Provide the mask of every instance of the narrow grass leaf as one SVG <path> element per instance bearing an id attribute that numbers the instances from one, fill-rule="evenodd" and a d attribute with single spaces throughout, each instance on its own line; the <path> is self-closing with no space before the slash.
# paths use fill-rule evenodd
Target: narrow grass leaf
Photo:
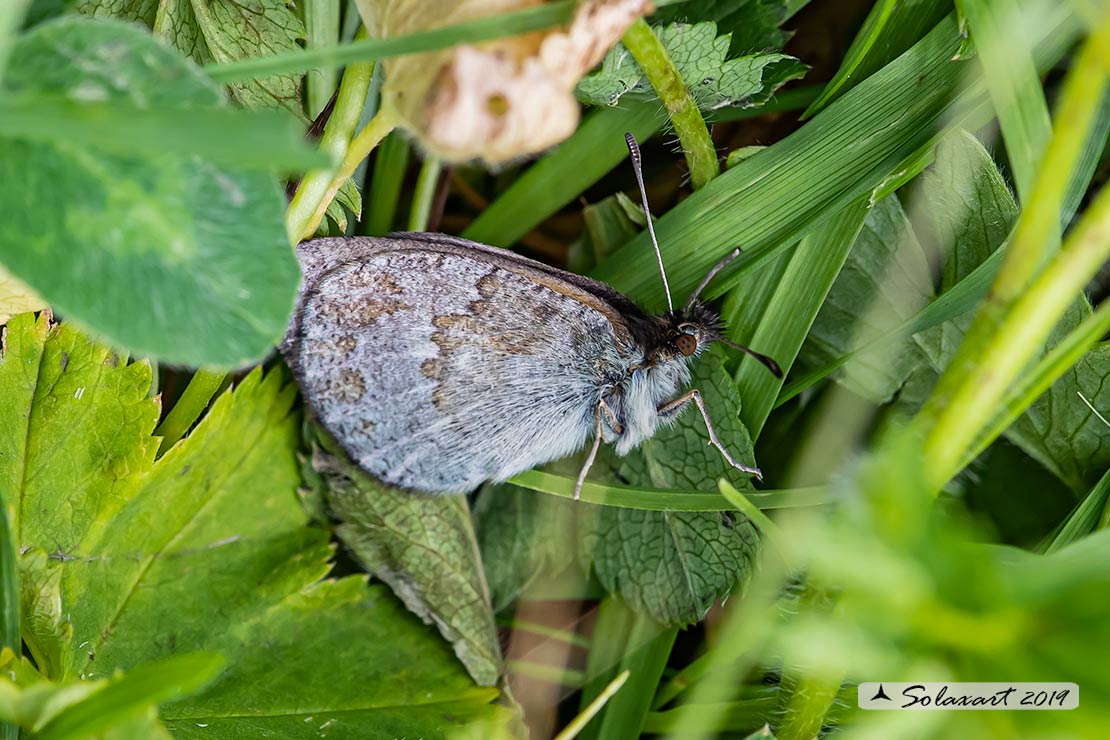
<path id="1" fill-rule="evenodd" d="M 912 0 L 908 2 L 897 0 L 879 0 L 872 7 L 862 27 L 854 39 L 835 75 L 805 112 L 804 117 L 810 117 L 911 47 L 935 26 L 952 8 L 952 0 Z"/>

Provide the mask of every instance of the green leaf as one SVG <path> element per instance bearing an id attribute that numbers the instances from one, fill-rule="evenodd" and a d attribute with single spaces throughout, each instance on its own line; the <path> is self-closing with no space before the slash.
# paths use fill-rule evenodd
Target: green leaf
<path id="1" fill-rule="evenodd" d="M 710 111 L 726 107 L 755 107 L 766 101 L 779 86 L 804 74 L 805 66 L 785 54 L 758 54 L 728 59 L 730 40 L 729 35 L 717 36 L 717 26 L 710 21 L 693 25 L 676 23 L 655 30 L 700 109 Z M 626 93 L 641 98 L 654 96 L 652 87 L 638 65 L 623 45 L 618 45 L 607 54 L 598 71 L 583 78 L 578 85 L 578 95 L 583 101 L 596 105 L 615 105 Z"/>
<path id="2" fill-rule="evenodd" d="M 701 619 L 715 600 L 726 596 L 746 578 L 758 548 L 756 531 L 747 519 L 734 512 L 663 512 L 607 507 L 584 506 L 580 552 L 584 565 L 592 567 L 604 587 L 662 624 L 685 624 Z M 749 478 L 728 466 L 715 448 L 709 447 L 705 424 L 693 403 L 673 426 L 661 430 L 623 460 L 607 454 L 614 476 L 634 484 L 711 491 L 722 476 L 750 491 Z M 740 398 L 723 365 L 722 355 L 714 350 L 696 363 L 692 386 L 700 390 L 721 441 L 737 461 L 752 464 L 752 442 L 737 416 Z"/>
<path id="3" fill-rule="evenodd" d="M 125 349 L 179 364 L 237 366 L 264 356 L 283 332 L 295 298 L 299 270 L 283 228 L 281 191 L 270 174 L 224 169 L 196 156 L 167 154 L 150 160 L 93 150 L 62 140 L 53 142 L 0 140 L 0 207 L 7 215 L 0 227 L 0 262 L 16 277 L 27 283 L 56 309 Z M 13 54 L 6 85 L 14 92 L 67 96 L 95 89 L 106 101 L 206 109 L 224 105 L 221 92 L 189 64 L 147 34 L 123 23 L 70 17 L 39 26 L 21 39 Z"/>
<path id="4" fill-rule="evenodd" d="M 807 118 L 822 109 L 853 86 L 866 78 L 907 50 L 927 33 L 951 11 L 953 0 L 879 0 L 872 7 L 862 27 L 849 48 L 836 74 L 804 114 Z"/>
<path id="5" fill-rule="evenodd" d="M 64 325 L 51 327 L 46 318 L 21 315 L 8 324 L 0 370 L 0 488 L 18 534 L 23 574 L 24 638 L 39 667 L 50 679 L 97 680 L 151 661 L 191 651 L 220 652 L 228 668 L 201 693 L 166 706 L 161 713 L 177 737 L 220 739 L 250 736 L 301 737 L 307 732 L 354 736 L 446 736 L 450 728 L 473 720 L 504 721 L 506 712 L 488 704 L 497 692 L 474 686 L 444 643 L 414 618 L 381 586 L 369 587 L 361 576 L 322 580 L 331 567 L 327 532 L 307 527 L 298 500 L 300 422 L 293 408 L 296 388 L 285 383 L 280 372 L 251 372 L 233 392 L 221 394 L 191 434 L 155 462 L 158 439 L 149 435 L 158 415 L 158 399 L 148 397 L 152 373 L 145 363 L 126 364 Z"/>
<path id="6" fill-rule="evenodd" d="M 573 545 L 575 538 L 574 527 L 576 503 L 538 494 L 534 491 L 508 484 L 486 488 L 479 495 L 474 507 L 474 522 L 494 610 L 499 612 L 511 605 L 517 597 L 541 576 L 554 578 L 562 573 L 576 561 Z"/>
<path id="7" fill-rule="evenodd" d="M 933 297 L 928 261 L 912 231 L 897 197 L 890 196 L 874 204 L 839 274 L 817 316 L 800 355 L 810 365 L 821 365 L 885 333 L 913 314 Z M 913 338 L 907 338 L 897 350 L 887 345 L 854 356 L 836 375 L 838 381 L 865 398 L 881 403 L 889 400 L 915 369 L 927 364 L 927 359 Z"/>
<path id="8" fill-rule="evenodd" d="M 201 65 L 217 62 L 232 62 L 260 56 L 301 50 L 305 35 L 304 25 L 285 0 L 162 0 L 156 3 L 145 0 L 82 0 L 79 9 L 86 14 L 113 16 L 142 22 L 183 54 Z M 237 101 L 249 107 L 266 107 L 281 106 L 304 119 L 301 97 L 302 74 L 290 73 L 230 84 L 229 88 Z"/>
<path id="9" fill-rule="evenodd" d="M 313 466 L 325 481 L 325 503 L 339 523 L 335 533 L 369 572 L 386 583 L 418 617 L 435 626 L 454 647 L 455 652 L 477 683 L 490 687 L 498 681 L 502 670 L 500 647 L 466 498 L 454 496 L 421 496 L 384 486 L 364 474 L 344 457 L 338 445 L 327 439 L 314 445 Z"/>
<path id="10" fill-rule="evenodd" d="M 731 35 L 730 55 L 779 50 L 793 34 L 780 29 L 781 24 L 808 3 L 808 0 L 688 0 L 662 7 L 651 16 L 652 24 L 664 24 L 676 22 L 715 21 L 719 33 Z"/>

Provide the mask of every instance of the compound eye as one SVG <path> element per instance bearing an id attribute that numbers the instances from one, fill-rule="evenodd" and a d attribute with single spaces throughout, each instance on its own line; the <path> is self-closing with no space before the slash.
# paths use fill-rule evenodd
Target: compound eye
<path id="1" fill-rule="evenodd" d="M 677 348 L 684 356 L 689 357 L 695 354 L 698 348 L 698 341 L 695 336 L 688 334 L 682 334 L 676 338 L 675 343 Z"/>

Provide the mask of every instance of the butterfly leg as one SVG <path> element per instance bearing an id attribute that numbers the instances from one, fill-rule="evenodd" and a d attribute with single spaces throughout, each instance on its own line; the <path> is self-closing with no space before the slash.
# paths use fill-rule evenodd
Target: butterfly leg
<path id="1" fill-rule="evenodd" d="M 604 402 L 600 400 L 596 414 L 596 436 L 590 451 L 584 464 L 579 474 L 574 491 L 574 500 L 579 500 L 582 487 L 587 475 L 595 460 L 602 438 L 602 409 L 607 409 L 611 415 L 613 413 Z"/>
<path id="2" fill-rule="evenodd" d="M 657 412 L 661 415 L 676 415 L 688 402 L 693 401 L 699 409 L 706 426 L 709 438 L 709 444 L 716 448 L 729 465 L 741 471 L 753 475 L 762 481 L 762 475 L 759 468 L 746 466 L 734 460 L 728 451 L 720 442 L 699 391 L 694 389 L 658 407 Z"/>

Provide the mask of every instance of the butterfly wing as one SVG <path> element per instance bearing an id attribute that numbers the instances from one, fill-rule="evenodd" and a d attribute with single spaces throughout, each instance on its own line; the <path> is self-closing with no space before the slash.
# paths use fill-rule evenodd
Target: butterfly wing
<path id="1" fill-rule="evenodd" d="M 360 466 L 379 479 L 396 486 L 427 491 L 463 492 L 489 480 L 499 480 L 577 450 L 593 433 L 600 390 L 621 377 L 637 351 L 620 313 L 605 299 L 528 260 L 446 239 L 442 242 L 402 238 L 364 239 L 319 239 L 298 248 L 306 277 L 299 310 L 281 347 L 315 416 Z"/>

